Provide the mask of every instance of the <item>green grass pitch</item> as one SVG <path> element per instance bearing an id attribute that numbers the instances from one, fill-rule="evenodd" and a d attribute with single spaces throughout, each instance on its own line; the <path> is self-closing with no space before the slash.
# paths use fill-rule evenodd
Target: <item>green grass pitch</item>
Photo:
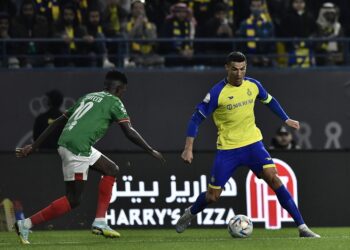
<path id="1" fill-rule="evenodd" d="M 335 249 L 350 249 L 350 228 L 312 228 L 315 232 L 320 234 L 323 238 L 317 239 L 299 238 L 295 228 L 290 228 L 279 230 L 254 229 L 253 235 L 249 238 L 245 239 L 235 239 L 230 236 L 225 228 L 219 229 L 190 229 L 181 234 L 177 234 L 175 230 L 167 229 L 161 229 L 157 230 L 153 229 L 136 229 L 138 230 L 127 229 L 119 230 L 122 236 L 118 239 L 106 239 L 101 236 L 94 235 L 89 231 L 36 231 L 30 234 L 31 245 L 20 245 L 17 235 L 13 232 L 0 232 L 0 249 L 99 249 L 104 250 L 108 249 L 123 250 L 135 249 L 166 250 L 176 249 L 187 250 L 203 250 L 208 249 L 212 250 L 245 249 L 245 250 L 270 249 L 276 250 L 283 249 L 295 249 L 299 250 L 306 249 L 310 250 Z"/>

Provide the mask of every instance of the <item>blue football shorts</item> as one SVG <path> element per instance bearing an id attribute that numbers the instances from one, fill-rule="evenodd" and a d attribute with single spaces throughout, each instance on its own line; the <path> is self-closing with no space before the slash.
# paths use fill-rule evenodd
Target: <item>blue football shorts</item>
<path id="1" fill-rule="evenodd" d="M 216 189 L 223 188 L 228 180 L 233 174 L 238 167 L 242 166 L 246 166 L 250 168 L 257 176 L 262 172 L 264 168 L 269 168 L 276 167 L 270 155 L 265 148 L 262 142 L 258 140 L 258 142 L 242 147 L 234 149 L 228 150 L 218 150 L 216 154 L 214 164 L 211 170 L 211 175 L 209 187 Z"/>

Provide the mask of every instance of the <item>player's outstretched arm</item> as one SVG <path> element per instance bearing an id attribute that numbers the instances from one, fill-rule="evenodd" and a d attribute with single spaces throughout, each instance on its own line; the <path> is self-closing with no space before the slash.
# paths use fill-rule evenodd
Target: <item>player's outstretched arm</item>
<path id="1" fill-rule="evenodd" d="M 268 98 L 268 102 L 267 102 L 262 101 L 278 116 L 283 120 L 284 120 L 286 124 L 290 127 L 297 129 L 301 128 L 300 127 L 299 122 L 295 120 L 289 118 L 288 116 L 279 103 L 274 97 L 270 96 L 270 98 Z"/>
<path id="2" fill-rule="evenodd" d="M 187 133 L 187 135 L 184 149 L 181 155 L 181 158 L 185 161 L 183 162 L 191 164 L 193 159 L 193 146 L 195 137 L 197 136 L 200 124 L 205 120 L 205 117 L 198 111 L 200 110 L 196 110 L 193 114 L 188 124 Z"/>
<path id="3" fill-rule="evenodd" d="M 123 123 L 119 123 L 123 132 L 128 139 L 145 150 L 146 151 L 159 160 L 164 164 L 165 163 L 165 159 L 163 157 L 161 153 L 153 149 L 143 138 L 132 126 L 130 122 L 121 122 Z"/>
<path id="4" fill-rule="evenodd" d="M 63 115 L 58 118 L 50 125 L 44 130 L 44 131 L 33 144 L 27 145 L 22 148 L 16 148 L 16 157 L 20 158 L 28 156 L 30 154 L 38 148 L 46 139 L 49 135 L 59 127 L 64 126 L 67 122 L 67 118 Z"/>

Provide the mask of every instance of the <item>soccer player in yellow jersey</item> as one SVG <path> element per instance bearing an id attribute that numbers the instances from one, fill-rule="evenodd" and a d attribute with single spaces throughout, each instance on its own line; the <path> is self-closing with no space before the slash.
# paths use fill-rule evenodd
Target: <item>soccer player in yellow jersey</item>
<path id="1" fill-rule="evenodd" d="M 197 107 L 189 123 L 187 133 L 185 148 L 181 156 L 186 163 L 191 163 L 193 159 L 193 145 L 200 123 L 212 113 L 214 122 L 218 130 L 217 151 L 207 192 L 201 193 L 193 205 L 187 208 L 176 224 L 176 231 L 181 234 L 187 227 L 192 219 L 208 205 L 218 201 L 225 184 L 239 166 L 248 166 L 258 177 L 263 179 L 275 192 L 282 207 L 287 210 L 294 220 L 299 230 L 299 237 L 321 237 L 309 229 L 306 225 L 297 207 L 290 194 L 281 181 L 277 174 L 277 170 L 269 154 L 263 146 L 261 133 L 255 124 L 254 107 L 257 98 L 266 105 L 285 122 L 285 124 L 292 128 L 299 129 L 299 122 L 289 118 L 275 98 L 270 95 L 257 80 L 245 76 L 246 73 L 247 63 L 245 55 L 240 52 L 232 52 L 227 57 L 225 67 L 227 73 L 227 77 L 215 85 Z"/>

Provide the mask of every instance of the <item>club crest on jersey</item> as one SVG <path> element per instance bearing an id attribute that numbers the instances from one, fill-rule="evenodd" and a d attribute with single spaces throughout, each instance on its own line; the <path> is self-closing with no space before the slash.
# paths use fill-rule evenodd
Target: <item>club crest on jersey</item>
<path id="1" fill-rule="evenodd" d="M 248 96 L 251 96 L 252 94 L 251 90 L 248 88 L 247 93 Z"/>
<path id="2" fill-rule="evenodd" d="M 204 103 L 209 103 L 210 99 L 210 93 L 208 93 L 203 100 Z"/>

